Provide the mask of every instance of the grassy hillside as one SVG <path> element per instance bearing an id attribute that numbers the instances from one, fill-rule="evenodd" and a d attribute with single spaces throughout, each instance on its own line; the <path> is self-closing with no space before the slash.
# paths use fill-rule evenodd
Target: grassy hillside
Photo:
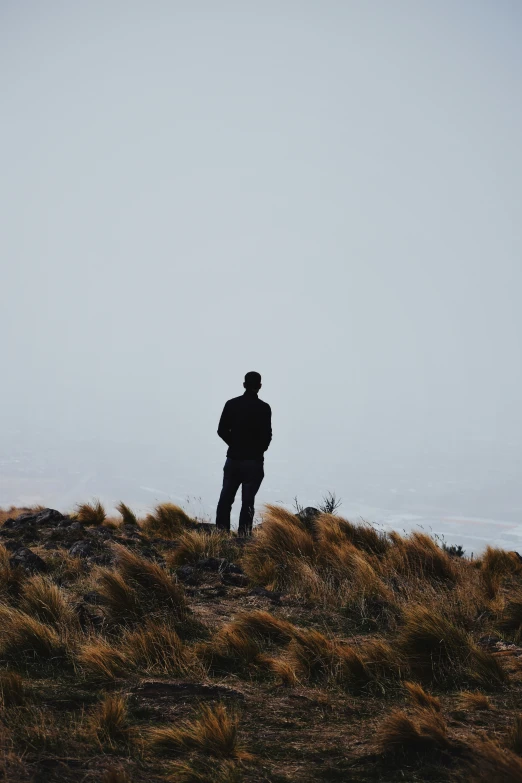
<path id="1" fill-rule="evenodd" d="M 188 517 L 179 507 L 165 503 L 141 521 L 122 503 L 118 519 L 107 518 L 101 504 L 80 505 L 71 516 L 40 509 L 12 509 L 0 513 L 0 781 L 194 782 L 375 781 L 475 781 L 522 783 L 522 562 L 516 554 L 489 548 L 480 560 L 452 557 L 424 533 L 383 535 L 370 526 L 353 524 L 333 514 L 293 514 L 279 507 L 267 507 L 262 524 L 250 541 L 218 533 Z"/>

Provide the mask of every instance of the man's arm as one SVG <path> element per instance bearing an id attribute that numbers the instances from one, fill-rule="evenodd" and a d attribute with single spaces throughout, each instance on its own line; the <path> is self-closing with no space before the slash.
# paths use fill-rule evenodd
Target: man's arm
<path id="1" fill-rule="evenodd" d="M 271 414 L 271 408 L 267 403 L 264 424 L 263 432 L 264 446 L 264 452 L 268 449 L 272 439 Z"/>
<path id="2" fill-rule="evenodd" d="M 219 436 L 224 440 L 227 445 L 230 445 L 231 423 L 230 407 L 228 401 L 225 405 L 222 413 L 220 419 L 217 432 Z"/>

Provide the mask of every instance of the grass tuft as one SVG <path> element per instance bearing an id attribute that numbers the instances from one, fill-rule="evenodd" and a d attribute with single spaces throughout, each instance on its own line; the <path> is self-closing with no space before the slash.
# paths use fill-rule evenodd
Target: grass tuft
<path id="1" fill-rule="evenodd" d="M 100 638 L 94 638 L 82 646 L 76 656 L 77 663 L 87 678 L 99 683 L 111 682 L 117 679 L 128 677 L 132 669 L 132 663 L 125 651 Z"/>
<path id="2" fill-rule="evenodd" d="M 118 504 L 117 509 L 122 517 L 122 521 L 124 525 L 130 525 L 137 526 L 138 522 L 137 518 L 133 511 L 122 501 Z"/>
<path id="3" fill-rule="evenodd" d="M 23 586 L 20 607 L 23 611 L 44 623 L 50 624 L 58 628 L 69 628 L 77 624 L 76 616 L 67 598 L 65 591 L 59 587 L 46 576 L 37 575 L 29 578 Z"/>
<path id="4" fill-rule="evenodd" d="M 458 700 L 457 705 L 460 710 L 468 711 L 491 710 L 493 707 L 488 696 L 485 694 L 479 692 L 467 691 L 461 691 L 458 695 Z"/>
<path id="5" fill-rule="evenodd" d="M 9 707 L 22 705 L 25 701 L 26 697 L 26 691 L 24 682 L 22 678 L 18 673 L 10 671 L 0 673 L 0 705 L 4 707 Z"/>
<path id="6" fill-rule="evenodd" d="M 424 754 L 446 750 L 450 747 L 450 742 L 447 736 L 447 725 L 440 714 L 431 709 L 419 709 L 410 715 L 401 710 L 395 710 L 385 719 L 378 732 L 378 743 L 382 753 Z"/>
<path id="7" fill-rule="evenodd" d="M 104 508 L 100 501 L 96 499 L 91 503 L 79 504 L 76 509 L 76 519 L 80 522 L 88 526 L 101 526 L 105 521 L 106 517 L 106 513 Z"/>
<path id="8" fill-rule="evenodd" d="M 428 693 L 424 690 L 420 684 L 414 682 L 406 681 L 403 684 L 408 693 L 411 700 L 416 706 L 425 709 L 431 709 L 437 712 L 441 712 L 441 704 L 439 699 Z"/>
<path id="9" fill-rule="evenodd" d="M 161 537 L 167 539 L 174 539 L 178 537 L 186 527 L 190 527 L 193 523 L 182 508 L 172 503 L 164 503 L 157 506 L 152 514 L 149 514 L 141 525 L 143 532 L 152 537 Z"/>
<path id="10" fill-rule="evenodd" d="M 0 656 L 15 666 L 26 666 L 45 663 L 63 661 L 65 657 L 65 648 L 57 632 L 52 628 L 20 610 L 0 604 Z"/>
<path id="11" fill-rule="evenodd" d="M 106 694 L 91 717 L 90 724 L 90 730 L 96 738 L 101 746 L 106 744 L 113 749 L 117 743 L 126 741 L 129 737 L 129 727 L 127 703 L 125 698 L 119 694 Z"/>
<path id="12" fill-rule="evenodd" d="M 211 706 L 206 705 L 202 708 L 200 717 L 191 721 L 186 721 L 178 726 L 159 727 L 151 729 L 148 736 L 150 748 L 156 752 L 168 754 L 177 754 L 191 750 L 195 750 L 219 758 L 239 759 L 248 757 L 238 741 L 238 726 L 239 718 L 237 714 L 229 712 L 223 704 L 218 703 Z"/>

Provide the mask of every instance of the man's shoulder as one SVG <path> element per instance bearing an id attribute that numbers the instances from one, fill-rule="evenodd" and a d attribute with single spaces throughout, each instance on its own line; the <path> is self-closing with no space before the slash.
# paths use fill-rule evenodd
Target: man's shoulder
<path id="1" fill-rule="evenodd" d="M 269 404 L 265 401 L 258 398 L 258 401 L 265 410 L 270 411 L 271 411 L 271 408 Z"/>

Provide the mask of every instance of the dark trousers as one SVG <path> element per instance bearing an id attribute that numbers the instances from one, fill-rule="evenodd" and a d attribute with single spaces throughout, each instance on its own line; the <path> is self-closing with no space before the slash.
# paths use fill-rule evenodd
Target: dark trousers
<path id="1" fill-rule="evenodd" d="M 238 488 L 242 485 L 242 504 L 239 521 L 238 535 L 250 535 L 252 531 L 255 498 L 264 477 L 263 460 L 242 460 L 227 458 L 224 468 L 223 485 L 216 512 L 216 525 L 218 529 L 229 531 L 231 510 Z"/>

